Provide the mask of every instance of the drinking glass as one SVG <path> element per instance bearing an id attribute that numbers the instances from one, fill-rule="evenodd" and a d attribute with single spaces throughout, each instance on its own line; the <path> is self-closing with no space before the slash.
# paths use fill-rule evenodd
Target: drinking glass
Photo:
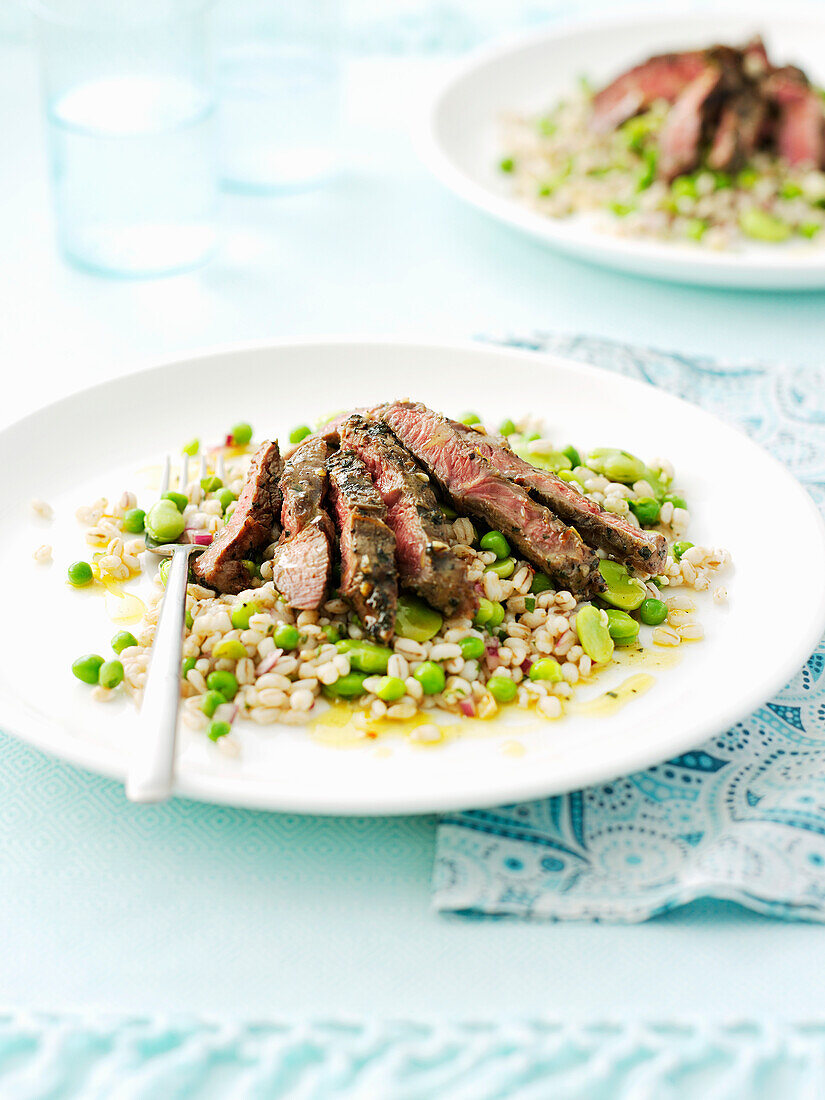
<path id="1" fill-rule="evenodd" d="M 196 266 L 207 258 L 215 248 L 217 189 L 214 91 L 209 72 L 207 0 L 32 0 L 39 40 L 58 241 L 66 258 L 88 270 L 117 276 L 145 276 L 166 274 Z"/>
<path id="2" fill-rule="evenodd" d="M 340 16 L 338 0 L 222 0 L 214 11 L 219 117 L 220 171 L 223 182 L 229 189 L 263 193 L 300 190 L 329 178 L 337 161 L 340 125 Z"/>

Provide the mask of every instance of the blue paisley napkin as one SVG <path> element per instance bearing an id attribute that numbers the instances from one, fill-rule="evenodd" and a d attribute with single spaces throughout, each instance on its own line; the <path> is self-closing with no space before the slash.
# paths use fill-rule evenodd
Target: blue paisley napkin
<path id="1" fill-rule="evenodd" d="M 441 910 L 480 915 L 510 915 L 540 919 L 643 920 L 702 896 L 729 898 L 763 913 L 790 919 L 825 920 L 825 638 L 801 671 L 777 697 L 739 724 L 692 751 L 646 771 L 582 791 L 491 811 L 475 811 L 444 816 L 439 827 L 434 882 L 434 905 Z M 700 405 L 743 430 L 791 469 L 825 512 L 825 369 L 727 364 L 623 346 L 606 341 L 539 334 L 528 341 L 506 341 L 519 347 L 562 354 L 650 383 Z"/>

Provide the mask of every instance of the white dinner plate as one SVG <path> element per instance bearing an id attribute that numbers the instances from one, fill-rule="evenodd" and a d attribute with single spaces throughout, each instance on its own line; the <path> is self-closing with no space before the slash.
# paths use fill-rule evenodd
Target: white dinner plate
<path id="1" fill-rule="evenodd" d="M 791 16 L 783 5 L 768 16 L 751 12 L 743 16 L 708 12 L 699 15 L 671 17 L 654 13 L 545 32 L 484 51 L 464 62 L 437 93 L 428 108 L 421 136 L 421 153 L 435 175 L 458 196 L 483 211 L 561 251 L 592 262 L 651 277 L 703 285 L 784 290 L 825 287 L 825 244 L 799 241 L 777 246 L 749 242 L 736 251 L 717 251 L 691 244 L 619 237 L 599 228 L 591 214 L 555 220 L 535 212 L 511 195 L 510 179 L 497 168 L 504 153 L 503 118 L 510 113 L 538 114 L 546 111 L 575 87 L 584 74 L 598 87 L 653 53 L 707 46 L 715 42 L 739 44 L 758 32 L 764 36 L 770 57 L 778 63 L 791 62 L 801 65 L 812 79 L 825 84 L 825 20 L 810 12 L 805 16 Z"/>
<path id="2" fill-rule="evenodd" d="M 136 720 L 129 699 L 97 704 L 69 671 L 73 658 L 85 652 L 106 652 L 115 629 L 100 594 L 67 586 L 66 566 L 89 553 L 75 510 L 105 494 L 112 501 L 129 487 L 147 507 L 156 496 L 157 463 L 191 437 L 220 440 L 231 423 L 251 420 L 258 438 L 277 436 L 328 411 L 409 395 L 456 415 L 471 407 L 492 422 L 530 412 L 545 416 L 548 431 L 563 444 L 621 446 L 649 459 L 663 455 L 675 463 L 678 486 L 692 506 L 692 541 L 729 548 L 735 567 L 723 578 L 730 597 L 725 606 L 698 594 L 706 640 L 667 651 L 653 649 L 653 687 L 606 717 L 580 714 L 549 722 L 512 710 L 503 720 L 438 746 L 418 746 L 397 735 L 349 748 L 330 748 L 305 728 L 239 724 L 240 757 L 230 760 L 200 732 L 181 729 L 177 791 L 203 800 L 289 811 L 369 814 L 434 811 L 504 803 L 565 790 L 624 774 L 692 747 L 751 711 L 785 683 L 809 655 L 825 627 L 825 571 L 792 566 L 798 552 L 811 564 L 825 560 L 824 526 L 809 496 L 779 464 L 745 437 L 702 411 L 644 384 L 556 357 L 483 346 L 435 346 L 386 342 L 327 341 L 218 350 L 114 380 L 55 403 L 0 433 L 0 468 L 5 470 L 0 571 L 5 579 L 3 659 L 0 663 L 0 728 L 50 752 L 107 775 L 123 778 Z M 581 690 L 584 697 L 602 694 L 645 666 L 611 668 Z M 29 503 L 34 496 L 49 501 L 56 513 L 51 523 L 34 516 Z M 31 554 L 43 542 L 54 546 L 54 564 L 36 564 Z M 670 667 L 657 667 L 663 653 L 678 660 Z M 804 592 L 793 586 L 804 575 Z"/>

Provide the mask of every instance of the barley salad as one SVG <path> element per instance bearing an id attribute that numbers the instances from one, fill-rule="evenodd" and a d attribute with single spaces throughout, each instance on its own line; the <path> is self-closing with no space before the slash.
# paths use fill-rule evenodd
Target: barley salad
<path id="1" fill-rule="evenodd" d="M 596 219 L 599 228 L 619 236 L 656 238 L 722 250 L 739 248 L 748 241 L 806 247 L 821 243 L 825 217 L 825 107 L 822 93 L 798 67 L 773 65 L 758 37 L 740 48 L 720 46 L 655 56 L 623 73 L 603 89 L 595 89 L 586 78 L 564 98 L 539 114 L 509 116 L 505 121 L 500 171 L 510 180 L 513 193 L 532 209 L 552 219 L 585 213 Z"/>
<path id="2" fill-rule="evenodd" d="M 429 588 L 444 611 L 421 598 L 423 580 L 400 564 L 409 531 L 391 508 L 385 513 L 395 537 L 400 586 L 390 577 L 396 595 L 391 628 L 370 602 L 358 604 L 364 576 L 349 577 L 346 549 L 352 534 L 340 502 L 348 482 L 336 479 L 333 463 L 358 448 L 358 432 L 379 430 L 373 419 L 340 415 L 290 432 L 291 456 L 278 469 L 285 513 L 289 500 L 289 470 L 321 440 L 336 440 L 323 497 L 336 526 L 319 525 L 329 539 L 332 567 L 315 608 L 290 605 L 283 591 L 296 577 L 283 571 L 301 533 L 289 527 L 238 562 L 243 579 L 222 593 L 192 575 L 188 586 L 181 689 L 183 721 L 230 755 L 240 752 L 239 722 L 311 724 L 328 706 L 346 707 L 350 727 L 365 740 L 393 728 L 422 744 L 437 744 L 443 737 L 442 718 L 490 719 L 509 706 L 552 720 L 561 719 L 580 685 L 589 683 L 621 653 L 645 645 L 671 648 L 703 639 L 692 593 L 710 591 L 717 602 L 727 599 L 722 574 L 730 562 L 727 551 L 690 542 L 690 512 L 669 462 L 663 458 L 642 459 L 616 447 L 585 448 L 546 436 L 541 422 L 530 416 L 485 427 L 473 413 L 451 421 L 419 405 L 390 406 L 448 425 L 466 454 L 500 453 L 514 466 L 562 487 L 610 529 L 626 531 L 629 544 L 662 548 L 655 572 L 628 566 L 601 549 L 593 552 L 574 531 L 550 515 L 551 533 L 576 536 L 566 550 L 594 563 L 585 582 L 581 568 L 568 588 L 536 566 L 536 550 L 521 531 L 505 532 L 485 521 L 457 481 L 444 490 L 444 469 L 417 459 L 415 438 L 396 416 L 392 446 L 405 441 L 411 448 L 410 470 L 422 493 L 436 493 L 438 515 L 430 518 L 444 537 L 426 544 L 439 555 L 439 578 L 447 557 L 466 587 L 464 603 Z M 111 638 L 111 653 L 81 655 L 71 667 L 100 703 L 126 692 L 139 706 L 150 660 L 168 563 L 143 553 L 147 534 L 159 541 L 184 539 L 208 545 L 200 561 L 237 527 L 261 453 L 278 443 L 254 446 L 251 426 L 239 423 L 217 444 L 186 443 L 178 465 L 183 481 L 160 502 L 128 490 L 78 508 L 77 518 L 85 529 L 86 554 L 66 569 L 70 586 L 124 586 L 147 573 L 155 588 L 141 621 Z M 517 499 L 537 514 L 550 511 L 517 486 Z M 50 561 L 49 546 L 36 550 L 36 561 Z M 378 487 L 384 484 L 374 467 L 363 466 Z M 44 515 L 49 505 L 37 500 L 32 507 Z"/>

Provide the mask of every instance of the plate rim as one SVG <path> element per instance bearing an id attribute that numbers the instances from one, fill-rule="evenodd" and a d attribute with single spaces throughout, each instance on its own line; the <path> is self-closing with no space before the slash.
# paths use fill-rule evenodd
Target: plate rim
<path id="1" fill-rule="evenodd" d="M 538 29 L 510 34 L 476 49 L 450 67 L 450 71 L 435 84 L 416 119 L 413 139 L 420 159 L 433 176 L 457 198 L 486 215 L 562 253 L 582 261 L 642 276 L 698 285 L 757 290 L 788 291 L 825 289 L 825 245 L 819 252 L 788 258 L 787 252 L 754 260 L 753 254 L 728 251 L 690 250 L 678 243 L 624 237 L 583 228 L 571 233 L 569 222 L 543 217 L 509 196 L 497 194 L 465 172 L 439 138 L 439 115 L 447 100 L 466 79 L 512 55 L 544 45 L 551 46 L 583 32 L 606 35 L 613 29 L 627 30 L 646 23 L 696 24 L 697 29 L 707 28 L 708 18 L 766 24 L 777 19 L 766 9 L 749 10 L 738 6 L 713 13 L 690 11 L 680 15 L 636 7 L 602 20 L 597 15 L 575 16 Z M 825 15 L 793 2 L 783 10 L 782 26 L 801 23 L 818 26 L 825 38 Z M 677 268 L 673 272 L 660 269 L 667 263 Z M 656 270 L 643 270 L 646 264 Z"/>
<path id="2" fill-rule="evenodd" d="M 227 775 L 190 774 L 177 778 L 173 794 L 194 800 L 252 809 L 320 815 L 381 816 L 439 813 L 495 806 L 568 792 L 631 774 L 695 747 L 757 709 L 788 682 L 814 651 L 825 629 L 825 583 L 821 585 L 818 602 L 786 658 L 734 702 L 721 706 L 718 713 L 658 750 L 643 746 L 624 752 L 619 772 L 613 762 L 581 764 L 578 779 L 511 780 L 499 793 L 473 798 L 471 807 L 463 804 L 464 795 L 428 797 L 419 793 L 395 797 L 392 806 L 373 800 L 323 798 L 317 802 L 305 792 L 297 797 L 279 791 L 274 798 L 256 784 Z M 187 353 L 148 360 L 144 366 L 62 396 L 0 430 L 0 444 L 41 416 L 86 398 L 91 392 L 113 389 L 185 364 L 226 356 L 267 351 L 285 353 L 294 349 L 379 347 L 390 351 L 401 348 L 439 355 L 459 353 L 492 358 L 504 355 L 533 365 L 542 361 L 598 379 L 606 375 L 622 387 L 652 389 L 659 400 L 676 408 L 686 408 L 755 451 L 780 473 L 809 514 L 825 549 L 825 520 L 805 487 L 781 462 L 739 429 L 697 405 L 648 383 L 555 353 L 487 342 L 432 340 L 386 336 L 331 335 L 277 340 L 260 340 L 207 345 Z M 34 732 L 24 732 L 16 725 L 26 707 L 11 700 L 12 721 L 4 714 L 9 702 L 0 697 L 0 729 L 22 742 L 93 773 L 122 781 L 125 776 L 125 756 L 118 756 L 111 745 L 68 738 L 61 722 L 51 716 L 29 719 Z"/>

